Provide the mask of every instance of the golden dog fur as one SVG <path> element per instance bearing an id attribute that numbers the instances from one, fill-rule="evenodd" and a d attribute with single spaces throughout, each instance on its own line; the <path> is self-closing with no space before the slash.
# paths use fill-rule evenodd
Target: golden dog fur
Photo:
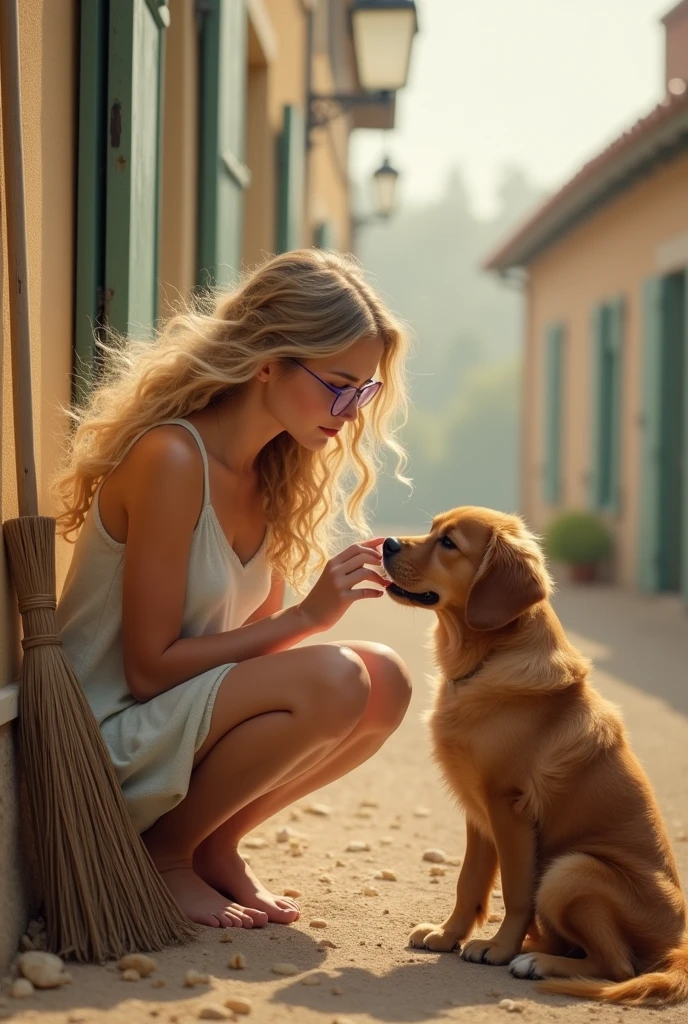
<path id="1" fill-rule="evenodd" d="M 383 562 L 393 584 L 387 592 L 401 604 L 427 604 L 437 615 L 434 643 L 439 678 L 429 719 L 436 761 L 466 813 L 467 845 L 453 911 L 442 924 L 422 924 L 411 933 L 410 944 L 444 952 L 462 944 L 465 961 L 510 966 L 514 976 L 549 979 L 539 988 L 549 992 L 633 1004 L 678 1002 L 688 998 L 688 947 L 686 906 L 673 853 L 649 781 L 630 747 L 619 713 L 589 683 L 590 664 L 569 642 L 549 602 L 550 581 L 538 543 L 519 518 L 469 506 L 438 516 L 428 536 L 387 540 Z M 465 941 L 489 914 L 489 896 L 499 870 L 506 915 L 492 939 Z"/>

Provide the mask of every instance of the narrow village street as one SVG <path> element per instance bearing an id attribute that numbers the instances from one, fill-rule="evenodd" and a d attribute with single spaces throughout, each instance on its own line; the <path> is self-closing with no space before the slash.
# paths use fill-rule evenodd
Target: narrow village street
<path id="1" fill-rule="evenodd" d="M 352 775 L 315 795 L 312 802 L 326 805 L 330 814 L 312 814 L 307 800 L 276 818 L 245 843 L 253 867 L 277 892 L 290 887 L 302 893 L 303 916 L 296 926 L 232 933 L 230 944 L 208 929 L 194 945 L 156 955 L 157 971 L 149 978 L 128 984 L 114 967 L 72 967 L 73 985 L 57 992 L 46 992 L 24 1001 L 7 1000 L 0 1015 L 41 1024 L 138 1024 L 153 1020 L 183 1024 L 199 1018 L 202 1007 L 222 1005 L 229 997 L 247 997 L 253 1005 L 248 1020 L 261 1024 L 291 1021 L 301 1024 L 462 1021 L 499 1021 L 508 1011 L 498 1005 L 502 999 L 516 1000 L 523 1021 L 643 1021 L 660 1016 L 668 1024 L 686 1020 L 686 1006 L 664 1010 L 631 1010 L 539 996 L 531 984 L 510 978 L 507 969 L 468 965 L 453 954 L 434 955 L 406 948 L 410 927 L 422 920 L 440 920 L 452 905 L 455 879 L 465 842 L 462 817 L 444 791 L 431 758 L 421 712 L 429 703 L 424 642 L 431 615 L 382 602 L 356 604 L 336 631 L 337 638 L 370 638 L 394 645 L 412 666 L 416 694 L 403 726 L 378 756 Z M 605 695 L 621 706 L 636 750 L 648 770 L 669 827 L 684 878 L 688 879 L 688 621 L 677 600 L 644 598 L 605 588 L 563 588 L 555 603 L 573 640 L 596 661 L 596 681 Z M 422 859 L 427 848 L 443 849 L 449 861 L 438 867 Z M 190 969 L 209 976 L 208 984 L 185 988 L 185 974 Z M 276 975 L 271 969 L 282 962 L 299 969 L 293 976 Z M 291 842 L 277 842 L 277 832 L 286 826 L 298 834 Z M 247 964 L 240 971 L 227 966 L 234 955 L 243 954 Z M 394 872 L 396 881 L 378 878 L 382 871 Z M 357 853 L 348 849 L 352 843 L 363 844 Z M 311 927 L 319 918 L 326 926 Z"/>

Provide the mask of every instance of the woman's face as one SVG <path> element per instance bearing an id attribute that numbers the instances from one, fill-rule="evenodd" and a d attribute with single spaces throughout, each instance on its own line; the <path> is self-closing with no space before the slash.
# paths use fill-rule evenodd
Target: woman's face
<path id="1" fill-rule="evenodd" d="M 266 386 L 266 401 L 270 412 L 279 423 L 296 441 L 311 451 L 321 450 L 339 431 L 347 421 L 355 420 L 358 414 L 356 400 L 352 401 L 344 411 L 332 413 L 332 408 L 337 396 L 325 384 L 338 388 L 351 387 L 360 388 L 376 379 L 377 368 L 383 353 L 383 342 L 379 339 L 358 341 L 341 354 L 315 359 L 301 359 L 285 368 L 284 364 L 270 364 L 270 372 L 262 378 Z"/>

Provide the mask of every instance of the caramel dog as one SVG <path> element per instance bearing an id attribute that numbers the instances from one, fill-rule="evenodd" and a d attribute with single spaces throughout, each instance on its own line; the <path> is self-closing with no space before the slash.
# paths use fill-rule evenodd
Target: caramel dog
<path id="1" fill-rule="evenodd" d="M 548 979 L 540 988 L 549 992 L 624 1003 L 675 1002 L 688 998 L 688 947 L 686 907 L 673 854 L 649 781 L 630 747 L 619 713 L 589 683 L 590 664 L 569 642 L 549 602 L 551 587 L 540 546 L 518 517 L 466 506 L 437 517 L 428 536 L 386 539 L 383 551 L 391 598 L 402 604 L 429 608 L 438 615 L 433 644 L 439 676 L 429 720 L 436 761 L 466 812 L 467 847 L 457 886 L 456 907 L 442 924 L 421 924 L 410 935 L 410 945 L 445 952 L 463 943 L 462 958 L 475 964 L 510 965 L 511 974 L 521 978 Z M 490 891 L 500 871 L 506 917 L 492 938 L 465 941 L 488 916 Z"/>

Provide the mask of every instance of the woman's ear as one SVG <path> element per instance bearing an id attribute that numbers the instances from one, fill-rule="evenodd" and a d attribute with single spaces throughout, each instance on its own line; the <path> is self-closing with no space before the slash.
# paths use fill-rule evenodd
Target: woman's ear
<path id="1" fill-rule="evenodd" d="M 518 538 L 506 535 L 496 530 L 493 535 L 468 595 L 465 611 L 466 624 L 475 631 L 490 631 L 502 628 L 523 614 L 534 605 L 547 598 L 549 593 L 549 581 L 542 556 L 535 543 L 521 544 Z"/>

